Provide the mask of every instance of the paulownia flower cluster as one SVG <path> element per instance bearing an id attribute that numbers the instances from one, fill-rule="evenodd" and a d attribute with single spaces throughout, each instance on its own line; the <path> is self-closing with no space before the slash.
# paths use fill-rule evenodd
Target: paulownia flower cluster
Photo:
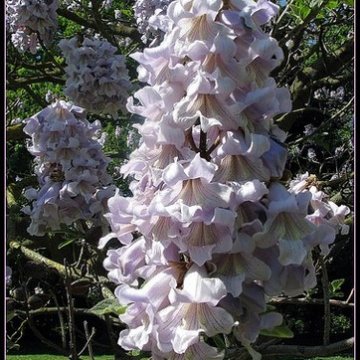
<path id="1" fill-rule="evenodd" d="M 125 57 L 116 53 L 117 49 L 105 40 L 94 38 L 84 38 L 82 42 L 76 37 L 72 37 L 74 38 L 61 40 L 59 44 L 65 58 L 67 65 L 65 69 L 67 77 L 64 92 L 74 103 L 85 108 L 87 110 L 97 114 L 101 113 L 110 114 L 116 119 L 119 111 L 126 111 L 125 106 L 131 86 L 125 62 Z"/>
<path id="2" fill-rule="evenodd" d="M 31 137 L 28 147 L 28 151 L 35 156 L 35 173 L 38 177 L 40 189 L 29 188 L 25 192 L 26 199 L 32 200 L 32 206 L 26 206 L 22 211 L 31 216 L 31 223 L 27 230 L 32 235 L 41 236 L 50 230 L 60 230 L 61 224 L 70 225 L 79 220 L 89 221 L 94 226 L 106 226 L 102 215 L 106 210 L 106 200 L 115 194 L 115 186 L 111 184 L 112 180 L 106 171 L 110 159 L 104 156 L 101 145 L 98 140 L 101 129 L 101 125 L 99 121 L 91 123 L 86 119 L 86 114 L 84 109 L 63 101 L 59 100 L 45 108 L 37 114 L 25 120 L 24 132 Z"/>
<path id="3" fill-rule="evenodd" d="M 118 284 L 115 293 L 120 303 L 127 306 L 126 311 L 120 318 L 129 328 L 120 332 L 119 345 L 127 350 L 138 349 L 152 352 L 153 360 L 170 359 L 212 360 L 224 358 L 224 352 L 214 347 L 213 336 L 232 333 L 257 359 L 259 355 L 250 348 L 262 329 L 270 329 L 282 323 L 282 315 L 268 310 L 266 304 L 269 297 L 281 294 L 298 295 L 317 284 L 311 252 L 319 244 L 326 253 L 339 228 L 333 219 L 343 220 L 344 209 L 332 209 L 331 203 L 325 201 L 323 193 L 308 188 L 306 179 L 298 179 L 289 192 L 281 181 L 287 157 L 287 150 L 283 143 L 287 135 L 274 123 L 274 116 L 291 110 L 290 94 L 286 88 L 278 88 L 270 73 L 283 59 L 283 54 L 275 39 L 263 30 L 277 13 L 278 6 L 268 0 L 176 0 L 168 6 L 166 18 L 168 29 L 160 45 L 148 48 L 131 56 L 139 62 L 139 80 L 148 84 L 128 100 L 128 110 L 145 118 L 144 123 L 137 126 L 142 142 L 121 170 L 124 176 L 131 176 L 132 197 L 124 197 L 118 194 L 108 200 L 109 211 L 106 215 L 113 232 L 100 240 L 99 247 L 103 248 L 110 239 L 116 237 L 123 246 L 108 250 L 104 264 L 112 281 Z"/>
<path id="4" fill-rule="evenodd" d="M 167 17 L 165 16 L 167 8 L 169 4 L 173 0 L 136 0 L 133 7 L 137 25 L 137 29 L 142 36 L 141 39 L 145 44 L 150 40 L 157 42 L 158 40 L 162 39 L 163 32 L 167 30 Z"/>
<path id="5" fill-rule="evenodd" d="M 12 33 L 11 37 L 13 45 L 22 52 L 29 51 L 34 54 L 36 53 L 40 40 L 47 48 L 51 43 L 54 35 L 57 29 L 57 18 L 58 0 L 52 0 L 47 1 L 41 0 L 8 0 L 6 3 L 6 12 L 7 18 L 6 20 L 9 27 L 9 32 Z"/>
<path id="6" fill-rule="evenodd" d="M 325 239 L 327 233 L 329 233 L 328 226 L 332 227 L 336 233 L 340 232 L 343 236 L 349 233 L 349 225 L 345 225 L 345 219 L 348 214 L 350 214 L 350 210 L 347 206 L 341 205 L 339 206 L 329 199 L 328 195 L 323 191 L 318 189 L 320 186 L 315 175 L 310 175 L 306 172 L 305 174 L 298 175 L 296 179 L 292 180 L 289 185 L 289 191 L 296 194 L 301 192 L 308 191 L 311 193 L 311 199 L 309 205 L 311 210 L 306 217 L 310 221 L 319 227 L 325 225 L 324 237 L 323 244 L 319 244 L 324 255 L 328 255 L 329 249 L 326 244 L 327 242 Z M 331 244 L 331 237 L 328 237 L 328 244 Z"/>

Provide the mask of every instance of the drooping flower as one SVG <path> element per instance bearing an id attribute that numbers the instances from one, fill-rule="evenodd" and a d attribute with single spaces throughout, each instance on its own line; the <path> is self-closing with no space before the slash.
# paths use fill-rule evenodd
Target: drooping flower
<path id="1" fill-rule="evenodd" d="M 162 34 L 166 29 L 167 18 L 165 16 L 168 5 L 174 0 L 136 0 L 133 7 L 137 25 L 137 29 L 142 35 L 141 39 L 145 44 L 149 41 L 158 41 L 162 38 Z"/>
<path id="2" fill-rule="evenodd" d="M 50 105 L 32 117 L 25 120 L 24 132 L 31 137 L 28 147 L 29 152 L 35 156 L 35 172 L 38 177 L 40 189 L 28 188 L 24 195 L 33 202 L 31 206 L 27 206 L 22 210 L 31 217 L 31 223 L 28 229 L 29 234 L 40 236 L 50 229 L 55 230 L 60 229 L 61 224 L 69 225 L 80 219 L 91 221 L 94 226 L 105 225 L 102 215 L 106 208 L 106 200 L 114 194 L 115 188 L 111 183 L 111 178 L 106 172 L 109 159 L 105 157 L 97 137 L 101 127 L 98 121 L 91 123 L 87 121 L 84 109 L 60 100 Z"/>
<path id="3" fill-rule="evenodd" d="M 318 231 L 313 235 L 316 235 L 306 240 L 311 242 L 312 244 L 319 245 L 323 253 L 326 254 L 329 252 L 329 244 L 331 244 L 335 238 L 336 234 L 340 233 L 343 235 L 348 233 L 350 226 L 345 224 L 345 217 L 350 213 L 350 209 L 346 206 L 342 205 L 339 206 L 332 202 L 324 191 L 319 190 L 319 186 L 315 175 L 310 175 L 306 172 L 305 174 L 298 175 L 298 177 L 290 182 L 290 187 L 289 191 L 296 194 L 307 191 L 311 194 L 310 205 L 310 210 L 305 218 L 318 227 Z"/>
<path id="4" fill-rule="evenodd" d="M 143 124 L 135 126 L 141 137 L 138 148 L 133 151 L 128 162 L 120 168 L 123 175 L 131 178 L 131 197 L 116 195 L 109 200 L 109 211 L 106 215 L 113 232 L 99 240 L 99 247 L 104 247 L 112 237 L 120 241 L 120 249 L 109 249 L 104 265 L 109 272 L 109 278 L 118 285 L 114 295 L 128 307 L 120 319 L 129 327 L 120 333 L 119 343 L 125 350 L 138 349 L 151 352 L 154 359 L 224 359 L 225 353 L 213 347 L 212 337 L 233 332 L 236 338 L 258 360 L 260 355 L 250 348 L 263 329 L 271 329 L 283 322 L 280 314 L 266 311 L 267 297 L 281 294 L 297 295 L 316 285 L 316 278 L 311 253 L 314 246 L 326 247 L 334 241 L 335 231 L 330 225 L 313 221 L 308 210 L 313 201 L 311 191 L 289 191 L 280 183 L 287 160 L 286 135 L 274 122 L 274 116 L 291 110 L 290 94 L 286 88 L 278 88 L 270 73 L 283 60 L 283 54 L 276 41 L 262 29 L 277 12 L 278 6 L 269 1 L 176 0 L 170 3 L 162 20 L 165 25 L 162 42 L 131 55 L 138 63 L 139 80 L 148 84 L 128 99 L 127 107 L 130 112 L 144 118 Z M 340 222 L 345 214 L 344 208 L 333 210 Z"/>
<path id="5" fill-rule="evenodd" d="M 315 231 L 315 226 L 305 218 L 309 201 L 310 194 L 308 192 L 299 194 L 296 196 L 289 194 L 285 187 L 278 183 L 274 183 L 270 185 L 268 212 L 268 218 L 264 225 L 264 231 L 253 236 L 259 248 L 266 248 L 278 243 L 280 251 L 279 260 L 284 265 L 295 264 L 300 265 L 305 258 L 307 251 L 301 239 Z"/>
<path id="6" fill-rule="evenodd" d="M 129 78 L 124 56 L 116 54 L 117 49 L 107 41 L 95 38 L 85 38 L 82 42 L 76 37 L 61 40 L 59 44 L 65 58 L 67 65 L 65 69 L 67 77 L 64 92 L 73 102 L 91 112 L 110 114 L 116 118 L 118 111 L 125 111 L 125 104 L 131 85 Z"/>
<path id="7" fill-rule="evenodd" d="M 6 9 L 7 21 L 9 25 L 9 31 L 12 35 L 11 37 L 13 45 L 19 50 L 23 52 L 28 50 L 35 55 L 40 41 L 47 47 L 49 47 L 57 28 L 57 17 L 58 1 L 56 0 L 45 1 L 41 0 L 10 0 L 6 2 Z"/>

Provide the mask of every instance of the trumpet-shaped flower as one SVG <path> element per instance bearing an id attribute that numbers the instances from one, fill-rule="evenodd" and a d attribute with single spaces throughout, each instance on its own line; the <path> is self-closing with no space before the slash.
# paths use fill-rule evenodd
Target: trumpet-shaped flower
<path id="1" fill-rule="evenodd" d="M 85 38 L 82 42 L 76 37 L 68 40 L 64 39 L 60 41 L 59 45 L 64 55 L 67 65 L 65 69 L 67 77 L 65 88 L 65 94 L 71 98 L 75 103 L 95 113 L 108 113 L 116 118 L 119 110 L 125 112 L 125 105 L 131 85 L 125 63 L 125 58 L 121 55 L 115 54 L 116 48 L 106 41 L 94 38 Z"/>
<path id="2" fill-rule="evenodd" d="M 27 206 L 22 210 L 31 217 L 32 221 L 28 229 L 29 234 L 41 236 L 49 229 L 56 230 L 60 229 L 61 224 L 69 225 L 80 219 L 92 221 L 97 227 L 105 225 L 102 215 L 106 207 L 106 199 L 114 195 L 115 189 L 111 184 L 111 178 L 106 172 L 106 168 L 109 161 L 102 152 L 101 146 L 96 138 L 101 125 L 97 122 L 91 124 L 87 121 L 84 109 L 62 101 L 57 101 L 27 120 L 23 131 L 32 138 L 28 146 L 29 152 L 35 156 L 36 165 L 35 171 L 38 176 L 40 187 L 38 191 L 31 188 L 25 192 L 25 196 L 32 201 L 32 206 Z"/>
<path id="3" fill-rule="evenodd" d="M 38 0 L 10 0 L 6 2 L 7 19 L 9 26 L 9 30 L 12 35 L 11 37 L 13 45 L 22 52 L 29 50 L 31 53 L 35 54 L 39 46 L 39 41 L 43 42 L 46 47 L 49 47 L 57 29 L 57 18 L 58 0 L 52 0 L 46 1 Z"/>
<path id="4" fill-rule="evenodd" d="M 119 345 L 128 350 L 138 348 L 151 352 L 154 359 L 188 360 L 223 359 L 225 354 L 212 347 L 211 337 L 232 333 L 248 349 L 254 360 L 260 356 L 249 346 L 258 339 L 261 329 L 270 329 L 282 323 L 281 314 L 266 311 L 267 297 L 280 294 L 297 295 L 317 284 L 311 250 L 318 245 L 325 254 L 337 231 L 347 212 L 345 208 L 335 206 L 323 198 L 322 194 L 307 189 L 303 184 L 293 184 L 288 191 L 280 182 L 287 162 L 286 135 L 274 122 L 274 116 L 291 110 L 290 92 L 285 88 L 279 88 L 269 73 L 283 61 L 283 53 L 276 40 L 264 31 L 264 26 L 277 14 L 278 6 L 268 0 L 175 0 L 168 5 L 167 12 L 156 21 L 164 32 L 161 43 L 155 42 L 148 48 L 131 56 L 138 62 L 139 80 L 148 84 L 127 101 L 128 111 L 144 118 L 143 124 L 135 126 L 141 137 L 140 145 L 121 169 L 122 174 L 134 178 L 130 185 L 131 197 L 116 195 L 108 201 L 110 211 L 106 215 L 113 232 L 99 241 L 102 248 L 111 237 L 118 237 L 121 248 L 109 250 L 104 265 L 109 272 L 109 278 L 118 284 L 115 294 L 120 302 L 127 305 L 126 312 L 119 317 L 129 327 L 120 333 Z"/>

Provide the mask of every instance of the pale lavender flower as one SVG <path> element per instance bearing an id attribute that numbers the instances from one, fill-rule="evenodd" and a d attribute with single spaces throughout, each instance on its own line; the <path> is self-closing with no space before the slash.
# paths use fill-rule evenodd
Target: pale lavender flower
<path id="1" fill-rule="evenodd" d="M 114 10 L 114 18 L 117 20 L 121 20 L 122 16 L 122 14 L 120 10 Z"/>
<path id="2" fill-rule="evenodd" d="M 312 124 L 307 124 L 306 126 L 305 124 L 304 130 L 303 132 L 305 136 L 309 136 L 316 130 L 316 126 L 315 128 Z"/>
<path id="3" fill-rule="evenodd" d="M 301 174 L 294 180 L 290 182 L 290 191 L 294 193 L 309 191 L 311 195 L 311 199 L 310 202 L 312 210 L 306 217 L 312 222 L 317 225 L 326 224 L 330 225 L 338 233 L 347 234 L 349 230 L 349 226 L 345 224 L 345 217 L 351 213 L 350 209 L 346 206 L 342 205 L 338 206 L 333 202 L 329 200 L 329 196 L 323 191 L 319 190 L 319 186 L 315 175 L 309 175 L 307 171 L 305 174 Z"/>
<path id="4" fill-rule="evenodd" d="M 317 156 L 315 150 L 313 148 L 309 148 L 307 152 L 307 154 L 308 158 L 312 161 L 317 161 Z"/>
<path id="5" fill-rule="evenodd" d="M 107 9 L 111 8 L 112 4 L 113 1 L 111 0 L 105 0 L 102 2 L 102 6 L 106 9 Z"/>
<path id="6" fill-rule="evenodd" d="M 55 100 L 54 98 L 54 94 L 49 90 L 48 90 L 45 96 L 45 99 L 47 103 L 51 103 Z"/>
<path id="7" fill-rule="evenodd" d="M 126 143 L 128 148 L 135 148 L 137 140 L 136 137 L 137 136 L 136 131 L 132 130 L 131 129 L 128 133 L 127 139 Z"/>
<path id="8" fill-rule="evenodd" d="M 110 114 L 116 118 L 119 111 L 126 112 L 125 104 L 131 85 L 129 78 L 124 56 L 116 54 L 117 49 L 105 40 L 93 38 L 85 38 L 81 44 L 77 36 L 68 40 L 64 39 L 60 41 L 59 45 L 65 58 L 67 65 L 65 69 L 67 77 L 64 93 L 68 96 L 77 104 L 92 112 Z"/>
<path id="9" fill-rule="evenodd" d="M 173 0 L 136 0 L 134 6 L 134 14 L 136 19 L 138 31 L 142 34 L 142 41 L 145 43 L 155 38 L 160 37 L 163 29 L 156 27 L 156 19 L 164 15 L 168 6 Z M 154 17 L 154 19 L 151 18 Z M 152 23 L 155 22 L 155 24 Z"/>
<path id="10" fill-rule="evenodd" d="M 52 40 L 57 28 L 57 15 L 58 1 L 56 0 L 45 1 L 39 0 L 10 0 L 6 2 L 7 20 L 9 24 L 9 30 L 12 34 L 12 42 L 17 49 L 23 52 L 28 50 L 32 53 L 36 53 L 40 40 L 48 48 L 51 44 Z"/>
<path id="11" fill-rule="evenodd" d="M 38 177 L 40 189 L 36 190 L 32 188 L 27 189 L 24 194 L 32 202 L 32 206 L 26 206 L 23 210 L 32 220 L 28 230 L 30 234 L 40 236 L 50 229 L 55 230 L 60 229 L 61 224 L 69 225 L 80 219 L 89 220 L 94 224 L 104 226 L 102 215 L 107 206 L 104 200 L 114 195 L 114 188 L 111 184 L 111 178 L 106 172 L 109 159 L 104 156 L 98 136 L 99 136 L 100 122 L 88 123 L 84 109 L 62 101 L 57 101 L 27 120 L 23 131 L 32 138 L 27 148 L 31 154 L 35 156 L 35 172 Z"/>
<path id="12" fill-rule="evenodd" d="M 288 193 L 285 187 L 277 183 L 273 183 L 270 187 L 270 191 L 268 196 L 269 202 L 267 214 L 268 218 L 264 225 L 264 231 L 253 236 L 259 248 L 267 248 L 277 243 L 280 251 L 279 258 L 280 263 L 284 265 L 295 264 L 300 265 L 308 253 L 307 252 L 302 240 L 306 236 L 315 231 L 315 226 L 305 218 L 310 197 L 310 193 L 300 193 L 296 196 Z"/>
<path id="13" fill-rule="evenodd" d="M 213 336 L 219 333 L 230 333 L 233 327 L 236 323 L 233 318 L 227 311 L 222 308 L 217 306 L 220 300 L 226 296 L 226 288 L 220 279 L 214 278 L 208 278 L 204 269 L 193 265 L 185 275 L 182 289 L 172 289 L 169 295 L 171 304 L 160 311 L 157 315 L 160 321 L 160 325 L 158 330 L 160 350 L 167 352 L 173 350 L 180 354 L 185 352 L 189 346 L 199 342 L 199 336 L 202 331 L 208 336 Z"/>
<path id="14" fill-rule="evenodd" d="M 224 354 L 210 346 L 207 339 L 217 335 L 233 333 L 255 360 L 260 356 L 251 347 L 263 329 L 271 329 L 282 322 L 282 315 L 272 312 L 266 313 L 266 297 L 283 293 L 291 296 L 300 294 L 316 285 L 315 271 L 310 252 L 316 245 L 325 248 L 334 241 L 335 231 L 326 221 L 318 226 L 309 216 L 308 209 L 314 200 L 311 193 L 297 183 L 298 192 L 289 191 L 276 180 L 282 178 L 287 159 L 286 134 L 273 121 L 274 116 L 291 110 L 290 92 L 285 88 L 279 88 L 269 73 L 283 61 L 283 53 L 274 39 L 262 30 L 276 14 L 279 7 L 270 1 L 230 0 L 225 6 L 222 0 L 181 0 L 171 2 L 159 21 L 164 33 L 162 41 L 132 55 L 138 63 L 139 80 L 148 84 L 127 100 L 127 110 L 145 120 L 134 126 L 142 138 L 120 171 L 123 175 L 132 179 L 130 184 L 131 198 L 117 194 L 108 200 L 109 212 L 105 215 L 113 232 L 100 239 L 99 248 L 103 248 L 114 237 L 120 241 L 120 249 L 109 249 L 104 264 L 110 279 L 118 285 L 114 293 L 121 304 L 127 305 L 126 312 L 119 317 L 129 327 L 120 333 L 118 344 L 126 350 L 139 349 L 151 352 L 154 359 L 223 359 Z M 333 208 L 334 220 L 342 221 L 346 210 Z"/>
<path id="15" fill-rule="evenodd" d="M 14 125 L 22 123 L 22 119 L 20 118 L 14 118 L 16 119 L 12 119 L 10 123 L 12 125 Z"/>
<path id="16" fill-rule="evenodd" d="M 342 205 L 338 206 L 333 202 L 329 200 L 329 196 L 325 192 L 318 189 L 317 179 L 315 175 L 310 175 L 307 173 L 298 175 L 296 179 L 290 182 L 290 191 L 294 193 L 309 192 L 311 195 L 310 206 L 311 204 L 311 211 L 307 214 L 306 218 L 318 227 L 318 231 L 314 233 L 312 237 L 304 239 L 310 241 L 313 246 L 319 245 L 323 253 L 326 254 L 329 252 L 329 245 L 334 241 L 336 233 L 347 234 L 349 231 L 349 225 L 345 225 L 345 219 L 348 214 L 350 214 L 350 209 L 346 206 Z"/>
<path id="17" fill-rule="evenodd" d="M 43 288 L 42 288 L 39 286 L 38 286 L 34 288 L 34 292 L 36 295 L 40 295 L 44 294 L 44 292 Z"/>
<path id="18" fill-rule="evenodd" d="M 81 1 L 75 0 L 62 0 L 62 4 L 64 4 L 67 8 L 68 10 L 75 11 L 79 10 L 83 7 L 82 6 L 80 2 Z M 90 2 L 88 6 L 90 7 L 91 3 Z"/>
<path id="19" fill-rule="evenodd" d="M 118 138 L 120 137 L 122 130 L 120 126 L 116 126 L 115 131 L 115 137 Z"/>
<path id="20" fill-rule="evenodd" d="M 183 354 L 179 354 L 173 351 L 166 353 L 162 353 L 154 349 L 152 358 L 155 360 L 163 360 L 167 359 L 172 360 L 184 360 L 188 359 L 197 360 L 201 360 L 205 359 L 210 360 L 223 360 L 225 355 L 223 351 L 219 351 L 215 348 L 210 346 L 205 342 L 200 340 L 199 342 L 189 346 L 187 350 Z"/>

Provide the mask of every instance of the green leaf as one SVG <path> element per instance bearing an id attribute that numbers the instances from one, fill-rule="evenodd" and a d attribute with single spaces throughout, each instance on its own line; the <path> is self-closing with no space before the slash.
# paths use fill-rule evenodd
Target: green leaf
<path id="1" fill-rule="evenodd" d="M 66 240 L 58 245 L 58 250 L 59 250 L 69 245 L 75 241 L 75 239 L 70 239 Z"/>
<path id="2" fill-rule="evenodd" d="M 353 8 L 354 8 L 354 0 L 345 0 L 344 3 Z"/>
<path id="3" fill-rule="evenodd" d="M 341 278 L 343 279 L 338 279 L 334 280 L 329 284 L 329 288 L 330 296 L 333 297 L 342 297 L 345 295 L 340 290 L 345 280 L 345 279 Z"/>
<path id="4" fill-rule="evenodd" d="M 12 187 L 9 185 L 6 190 L 6 198 L 7 202 L 10 207 L 16 205 L 16 201 L 15 196 L 14 196 Z"/>
<path id="5" fill-rule="evenodd" d="M 14 317 L 15 319 L 16 314 L 15 311 L 7 311 L 6 316 L 6 322 L 10 322 Z"/>
<path id="6" fill-rule="evenodd" d="M 340 278 L 342 279 L 337 279 L 332 281 L 330 284 L 331 290 L 335 291 L 340 290 L 340 289 L 343 284 L 345 280 L 344 278 Z"/>
<path id="7" fill-rule="evenodd" d="M 311 8 L 320 6 L 322 2 L 322 0 L 311 0 L 309 7 Z"/>
<path id="8" fill-rule="evenodd" d="M 269 312 L 277 310 L 276 309 L 276 307 L 274 305 L 268 304 L 266 306 L 266 312 Z"/>
<path id="9" fill-rule="evenodd" d="M 337 8 L 339 6 L 339 2 L 336 0 L 330 0 L 327 5 L 326 7 L 329 11 L 330 10 Z"/>
<path id="10" fill-rule="evenodd" d="M 26 135 L 24 131 L 23 132 L 24 124 L 22 123 L 17 124 L 11 125 L 6 128 L 6 140 L 22 140 L 26 138 Z"/>
<path id="11" fill-rule="evenodd" d="M 90 311 L 91 312 L 97 315 L 104 315 L 113 313 L 114 314 L 119 315 L 124 313 L 126 309 L 126 306 L 124 306 L 120 305 L 117 299 L 109 299 L 109 298 L 101 301 L 91 308 Z"/>
<path id="12" fill-rule="evenodd" d="M 302 20 L 304 20 L 309 14 L 311 12 L 311 8 L 307 6 L 302 6 L 300 7 L 299 8 L 299 14 Z"/>
<path id="13" fill-rule="evenodd" d="M 145 354 L 147 353 L 140 350 L 133 350 L 128 353 L 128 354 L 136 360 L 149 360 L 152 359 Z"/>
<path id="14" fill-rule="evenodd" d="M 217 348 L 222 349 L 226 349 L 226 345 L 222 335 L 217 335 L 213 337 L 212 338 L 215 343 Z"/>
<path id="15" fill-rule="evenodd" d="M 294 333 L 285 325 L 280 325 L 270 329 L 262 329 L 260 332 L 261 335 L 266 336 L 274 337 L 279 338 L 290 338 L 294 337 Z"/>
<path id="16" fill-rule="evenodd" d="M 130 353 L 130 355 L 135 357 L 140 355 L 140 350 L 134 349 L 136 350 L 131 350 Z"/>

